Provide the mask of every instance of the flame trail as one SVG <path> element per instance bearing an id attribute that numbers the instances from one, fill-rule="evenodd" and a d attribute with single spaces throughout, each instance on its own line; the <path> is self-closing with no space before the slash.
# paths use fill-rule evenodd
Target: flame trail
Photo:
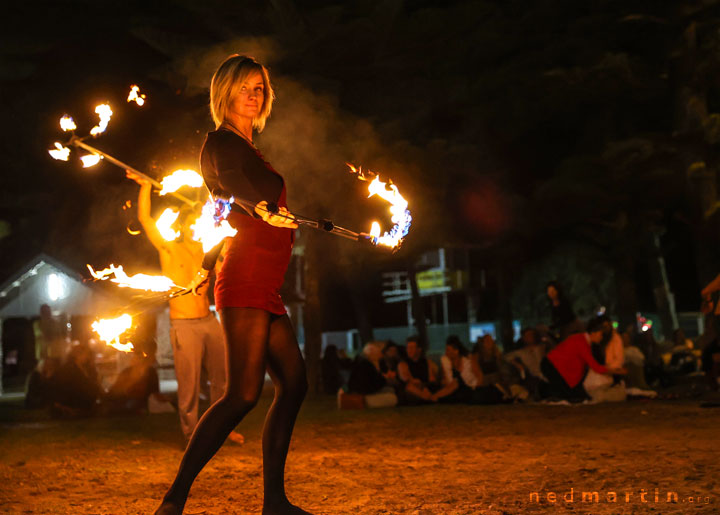
<path id="1" fill-rule="evenodd" d="M 98 335 L 99 339 L 108 345 L 122 352 L 129 352 L 133 350 L 132 342 L 120 343 L 120 336 L 132 327 L 132 318 L 128 313 L 113 319 L 101 319 L 92 323 L 92 328 Z"/>
<path id="2" fill-rule="evenodd" d="M 48 150 L 49 154 L 56 160 L 69 161 L 70 149 L 65 147 L 58 142 L 55 142 L 55 149 Z"/>
<path id="3" fill-rule="evenodd" d="M 381 231 L 379 223 L 373 221 L 369 235 L 373 238 L 373 243 L 390 247 L 395 248 L 399 247 L 405 237 L 408 233 L 411 225 L 412 219 L 408 206 L 408 202 L 403 198 L 398 189 L 391 181 L 385 182 L 380 181 L 380 176 L 370 171 L 364 172 L 361 167 L 355 168 L 352 164 L 346 163 L 350 168 L 351 173 L 356 174 L 357 178 L 364 181 L 372 180 L 368 186 L 369 193 L 368 198 L 376 195 L 387 201 L 390 205 L 391 219 L 394 225 L 390 230 L 381 235 Z"/>
<path id="4" fill-rule="evenodd" d="M 129 277 L 124 271 L 122 266 L 116 266 L 112 264 L 106 269 L 99 271 L 95 271 L 88 263 L 87 268 L 89 269 L 91 276 L 97 280 L 108 280 L 119 285 L 121 287 L 156 292 L 167 292 L 180 287 L 174 284 L 172 280 L 164 276 L 154 276 L 140 273 Z"/>
<path id="5" fill-rule="evenodd" d="M 175 171 L 171 174 L 163 178 L 161 182 L 162 188 L 159 192 L 159 195 L 163 196 L 169 193 L 173 193 L 182 187 L 187 186 L 195 188 L 202 187 L 204 184 L 204 179 L 198 172 L 188 169 L 180 169 Z"/>

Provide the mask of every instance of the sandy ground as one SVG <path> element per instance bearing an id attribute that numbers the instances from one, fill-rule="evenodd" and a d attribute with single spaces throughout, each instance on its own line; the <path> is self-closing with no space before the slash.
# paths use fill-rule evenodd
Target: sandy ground
<path id="1" fill-rule="evenodd" d="M 720 434 L 720 408 L 701 408 L 698 400 L 634 402 L 612 405 L 576 406 L 513 405 L 493 406 L 437 406 L 338 412 L 329 397 L 307 401 L 300 415 L 288 461 L 287 487 L 290 500 L 317 514 L 361 513 L 366 514 L 542 514 L 571 513 L 597 515 L 654 513 L 661 514 L 720 513 L 720 462 L 717 451 Z M 171 414 L 140 417 L 57 421 L 0 403 L 0 513 L 67 514 L 151 514 L 173 476 L 183 452 L 177 419 Z M 269 399 L 265 398 L 240 426 L 248 441 L 243 447 L 227 443 L 201 474 L 194 486 L 185 511 L 189 514 L 259 513 L 262 504 L 260 431 Z M 581 499 L 582 492 L 598 492 L 598 499 Z M 677 493 L 677 502 L 667 502 L 667 494 Z"/>

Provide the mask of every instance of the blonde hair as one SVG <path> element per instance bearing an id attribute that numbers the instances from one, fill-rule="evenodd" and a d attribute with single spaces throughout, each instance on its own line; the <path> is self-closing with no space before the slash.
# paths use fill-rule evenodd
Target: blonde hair
<path id="1" fill-rule="evenodd" d="M 210 89 L 210 104 L 211 114 L 217 129 L 226 121 L 229 108 L 233 98 L 239 91 L 243 83 L 252 72 L 260 73 L 264 86 L 264 99 L 258 115 L 252 121 L 253 126 L 259 133 L 263 130 L 267 119 L 270 115 L 274 98 L 274 92 L 270 83 L 268 70 L 252 57 L 235 54 L 228 57 L 219 67 L 213 76 Z"/>

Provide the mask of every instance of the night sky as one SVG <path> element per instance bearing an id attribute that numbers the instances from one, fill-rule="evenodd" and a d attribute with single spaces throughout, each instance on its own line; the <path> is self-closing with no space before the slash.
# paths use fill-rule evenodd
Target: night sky
<path id="1" fill-rule="evenodd" d="M 679 311 L 697 311 L 700 286 L 718 272 L 718 216 L 700 209 L 718 199 L 710 186 L 716 177 L 720 111 L 720 2 L 597 1 L 443 1 L 191 2 L 166 0 L 154 2 L 27 2 L 4 8 L 1 32 L 2 168 L 0 187 L 0 280 L 4 280 L 33 255 L 43 250 L 81 271 L 88 262 L 102 267 L 111 262 L 144 271 L 158 267 L 155 252 L 142 236 L 130 236 L 126 227 L 137 228 L 134 209 L 121 209 L 137 196 L 137 186 L 107 162 L 87 171 L 79 166 L 76 152 L 68 163 L 54 161 L 46 151 L 63 138 L 57 122 L 64 113 L 74 116 L 82 135 L 95 124 L 94 105 L 109 100 L 115 113 L 106 134 L 94 141 L 98 147 L 157 178 L 178 168 L 195 168 L 206 131 L 213 129 L 208 110 L 208 84 L 215 67 L 230 53 L 252 54 L 270 68 L 277 95 L 273 114 L 256 144 L 288 181 L 290 208 L 309 216 L 329 217 L 344 226 L 365 230 L 384 208 L 364 200 L 364 186 L 346 173 L 345 161 L 360 164 L 391 178 L 408 198 L 415 222 L 404 248 L 392 257 L 329 238 L 319 241 L 323 263 L 322 295 L 328 306 L 353 293 L 370 305 L 373 322 L 382 324 L 379 272 L 402 269 L 425 250 L 441 246 L 472 248 L 472 265 L 494 277 L 514 277 L 513 306 L 544 292 L 530 291 L 528 273 L 541 283 L 554 278 L 573 284 L 574 277 L 549 277 L 565 256 L 587 256 L 599 274 L 589 284 L 609 283 L 607 304 L 613 306 L 614 278 L 622 268 L 637 291 L 636 309 L 654 310 L 652 261 L 663 255 Z M 330 328 L 353 327 L 353 310 L 335 307 L 326 312 L 323 323 Z M 138 84 L 149 100 L 142 109 L 124 102 L 131 84 Z M 491 293 L 479 292 L 486 300 L 488 317 L 495 315 Z M 693 163 L 703 163 L 705 175 L 688 173 Z M 158 211 L 171 201 L 154 199 Z M 654 233 L 660 235 L 660 250 L 652 245 Z"/>

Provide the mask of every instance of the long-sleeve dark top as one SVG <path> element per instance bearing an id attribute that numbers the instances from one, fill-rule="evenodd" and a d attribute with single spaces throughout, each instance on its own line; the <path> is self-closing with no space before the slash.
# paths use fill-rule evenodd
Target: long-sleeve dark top
<path id="1" fill-rule="evenodd" d="M 277 202 L 284 186 L 283 180 L 263 158 L 261 154 L 243 138 L 230 130 L 221 128 L 215 131 L 209 132 L 201 152 L 201 169 L 206 185 L 214 197 L 228 198 L 231 194 L 234 198 L 246 200 L 256 204 L 262 201 Z M 255 216 L 251 209 L 245 208 L 250 215 Z"/>
<path id="2" fill-rule="evenodd" d="M 552 326 L 554 329 L 558 329 L 575 321 L 576 316 L 570 303 L 563 298 L 557 306 L 551 303 L 551 312 Z"/>

